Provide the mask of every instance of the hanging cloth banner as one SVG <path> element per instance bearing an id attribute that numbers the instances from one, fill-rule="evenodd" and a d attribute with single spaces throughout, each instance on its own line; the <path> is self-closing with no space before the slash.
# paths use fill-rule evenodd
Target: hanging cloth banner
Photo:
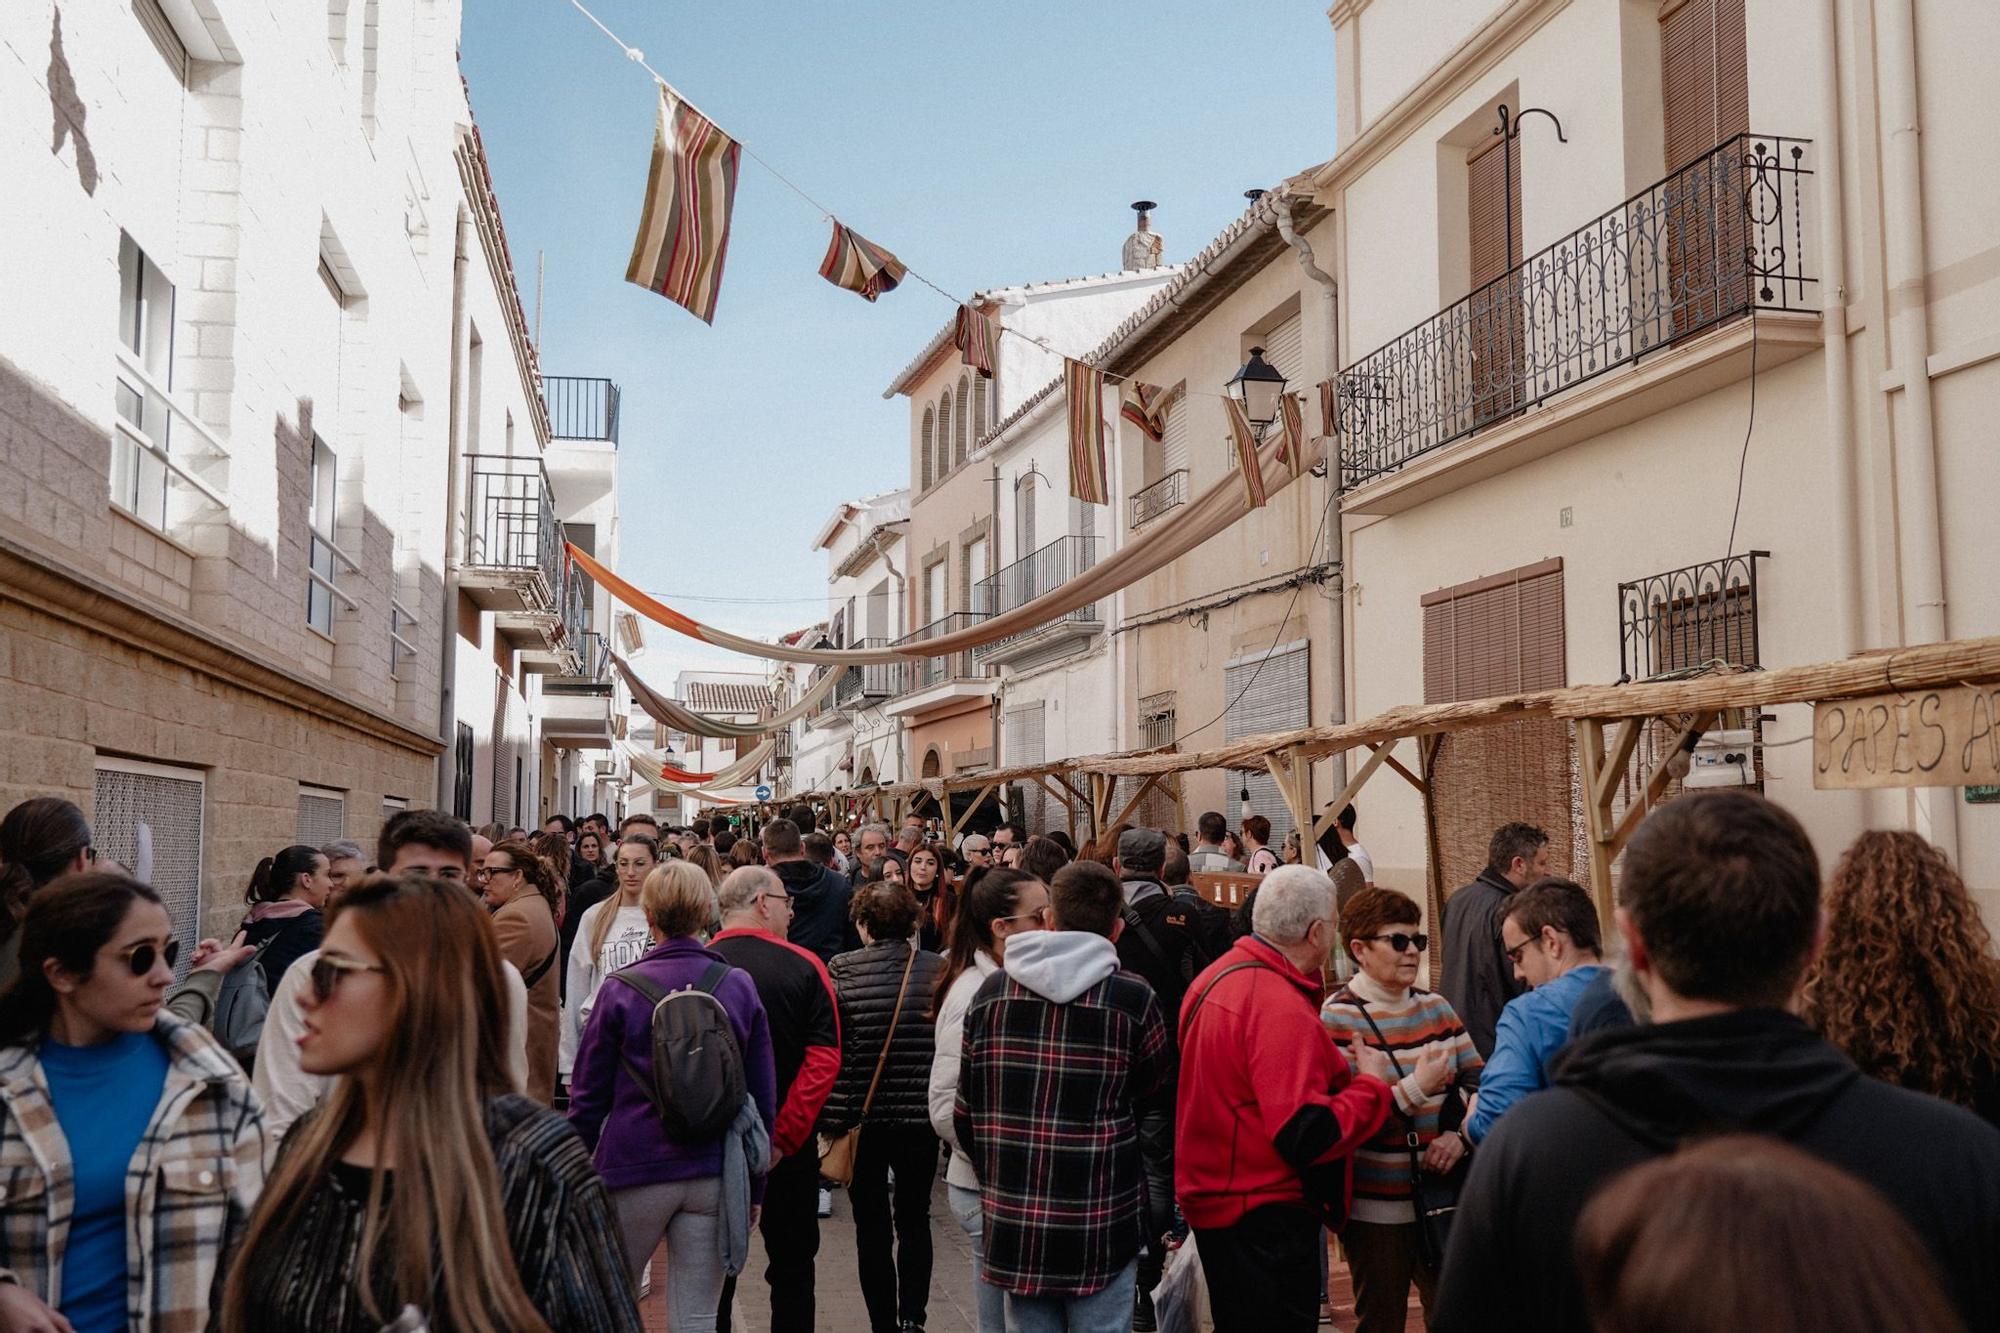
<path id="1" fill-rule="evenodd" d="M 718 798 L 726 796 L 730 788 L 739 787 L 751 776 L 775 748 L 775 742 L 767 742 L 742 760 L 714 774 L 691 774 L 665 764 L 660 751 L 648 750 L 624 739 L 616 743 L 633 770 L 657 790 L 673 794 L 697 795 Z M 697 781 L 684 781 L 688 778 L 701 779 Z"/>
<path id="2" fill-rule="evenodd" d="M 960 305 L 957 314 L 953 340 L 961 355 L 962 363 L 975 370 L 984 378 L 992 378 L 996 372 L 1000 327 L 993 319 L 966 305 Z"/>
<path id="3" fill-rule="evenodd" d="M 697 621 L 648 596 L 572 544 L 567 551 L 579 567 L 625 606 L 665 627 L 714 646 L 769 660 L 838 666 L 902 662 L 960 652 L 1020 634 L 1111 595 L 1173 562 L 1235 524 L 1250 511 L 1242 484 L 1226 476 L 1176 510 L 1177 522 L 1155 524 L 1079 575 L 1010 611 L 975 621 L 970 627 L 914 643 L 871 649 L 819 649 L 776 644 L 735 634 Z M 1294 481 L 1289 468 L 1276 460 L 1274 451 L 1269 461 L 1260 461 L 1267 493 L 1274 493 Z M 1323 446 L 1314 445 L 1307 464 L 1315 464 Z"/>
<path id="4" fill-rule="evenodd" d="M 705 737 L 746 739 L 776 733 L 811 714 L 833 692 L 846 668 L 832 668 L 792 707 L 768 719 L 750 723 L 741 723 L 694 711 L 660 694 L 640 679 L 623 658 L 614 653 L 610 660 L 626 683 L 634 702 L 657 722 L 676 731 Z"/>
<path id="5" fill-rule="evenodd" d="M 741 150 L 740 144 L 662 85 L 644 205 L 626 280 L 663 295 L 712 325 L 727 249 Z"/>
<path id="6" fill-rule="evenodd" d="M 1336 433 L 1337 413 L 1336 382 L 1330 378 L 1318 384 L 1321 425 L 1320 435 L 1330 438 Z"/>
<path id="7" fill-rule="evenodd" d="M 1103 373 L 1083 363 L 1064 358 L 1064 381 L 1067 400 L 1069 440 L 1069 478 L 1071 495 L 1084 503 L 1102 505 L 1109 503 L 1105 434 L 1102 406 Z"/>
<path id="8" fill-rule="evenodd" d="M 832 234 L 828 250 L 819 270 L 820 275 L 837 286 L 855 292 L 872 304 L 882 293 L 895 290 L 907 272 L 906 266 L 891 252 L 869 241 L 836 220 L 832 224 Z"/>
<path id="9" fill-rule="evenodd" d="M 1120 414 L 1121 418 L 1134 424 L 1146 438 L 1156 443 L 1163 442 L 1166 425 L 1167 393 L 1162 387 L 1127 380 L 1122 389 Z"/>
<path id="10" fill-rule="evenodd" d="M 1241 472 L 1248 508 L 1262 507 L 1267 503 L 1268 495 L 1263 472 L 1258 462 L 1256 439 L 1241 402 L 1233 396 L 1223 398 L 1236 457 L 1237 470 Z"/>
<path id="11" fill-rule="evenodd" d="M 1281 435 L 1277 453 L 1278 459 L 1287 464 L 1295 478 L 1306 471 L 1305 457 L 1302 398 L 1298 395 L 1287 393 L 1281 395 Z"/>

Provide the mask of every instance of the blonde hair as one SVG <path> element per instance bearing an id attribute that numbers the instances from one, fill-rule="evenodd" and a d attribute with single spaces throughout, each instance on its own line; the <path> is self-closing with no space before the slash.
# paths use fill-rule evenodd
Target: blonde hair
<path id="1" fill-rule="evenodd" d="M 634 834 L 618 840 L 611 857 L 614 868 L 614 889 L 612 894 L 590 909 L 597 914 L 592 927 L 589 952 L 593 967 L 601 955 L 623 898 L 623 886 L 616 882 L 615 862 L 617 850 L 627 845 L 639 845 L 646 849 L 650 858 L 657 862 L 660 854 L 657 842 L 650 837 Z"/>
<path id="2" fill-rule="evenodd" d="M 716 893 L 706 871 L 684 860 L 674 859 L 662 863 L 647 876 L 641 891 L 641 906 L 650 922 L 664 939 L 695 935 L 709 929 L 719 916 Z"/>
<path id="3" fill-rule="evenodd" d="M 300 1238 L 294 1233 L 307 1204 L 368 1123 L 380 1129 L 379 1160 L 395 1163 L 394 1189 L 387 1189 L 383 1166 L 372 1169 L 359 1248 L 349 1275 L 371 1319 L 385 1325 L 396 1310 L 379 1308 L 371 1279 L 378 1250 L 387 1244 L 393 1303 L 450 1309 L 454 1327 L 477 1333 L 549 1333 L 523 1287 L 509 1241 L 498 1170 L 484 1125 L 485 1101 L 510 1090 L 505 1045 L 507 1006 L 500 954 L 486 912 L 463 888 L 414 877 L 379 877 L 349 892 L 335 909 L 334 920 L 353 916 L 363 938 L 380 956 L 392 1012 L 376 1063 L 373 1101 L 359 1078 L 338 1076 L 320 1112 L 300 1122 L 258 1203 L 225 1289 L 222 1327 L 232 1333 L 248 1330 L 251 1275 L 258 1265 L 284 1265 Z"/>

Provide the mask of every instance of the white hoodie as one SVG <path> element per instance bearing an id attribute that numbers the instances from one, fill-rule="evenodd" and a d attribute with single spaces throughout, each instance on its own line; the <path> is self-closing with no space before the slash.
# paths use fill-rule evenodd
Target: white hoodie
<path id="1" fill-rule="evenodd" d="M 1112 940 L 1090 932 L 1053 930 L 1024 933 L 1009 940 L 1004 971 L 1022 985 L 1056 1004 L 1068 1003 L 1112 975 L 1119 967 L 1117 952 Z"/>

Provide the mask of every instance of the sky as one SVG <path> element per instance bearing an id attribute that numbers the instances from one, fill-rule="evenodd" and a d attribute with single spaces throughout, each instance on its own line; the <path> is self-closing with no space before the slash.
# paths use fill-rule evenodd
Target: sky
<path id="1" fill-rule="evenodd" d="M 583 0 L 598 17 L 746 149 L 714 326 L 624 279 L 646 178 L 657 104 L 653 81 L 566 0 L 466 0 L 460 53 L 532 325 L 538 252 L 544 263 L 540 361 L 546 374 L 610 377 L 622 387 L 620 573 L 679 608 L 726 629 L 768 638 L 825 618 L 826 560 L 810 543 L 842 500 L 908 484 L 908 400 L 881 392 L 953 313 L 953 304 L 911 278 L 873 305 L 817 276 L 830 229 L 821 214 L 749 157 L 753 151 L 848 224 L 951 293 L 1115 271 L 1137 199 L 1153 199 L 1168 263 L 1188 259 L 1244 209 L 1243 190 L 1269 186 L 1334 152 L 1333 40 L 1321 0 L 1114 0 L 1006 3 L 755 0 L 699 5 L 676 0 Z M 646 675 L 663 685 L 680 668 L 759 669 L 759 663 L 648 626 Z"/>

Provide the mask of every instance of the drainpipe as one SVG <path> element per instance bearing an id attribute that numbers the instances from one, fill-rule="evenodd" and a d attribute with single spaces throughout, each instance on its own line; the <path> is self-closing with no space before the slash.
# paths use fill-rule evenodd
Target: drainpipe
<path id="1" fill-rule="evenodd" d="M 1832 485 L 1831 543 L 1835 575 L 1834 623 L 1836 656 L 1848 656 L 1860 647 L 1861 596 L 1859 564 L 1857 559 L 1854 436 L 1851 400 L 1852 378 L 1846 314 L 1843 165 L 1836 0 L 1821 0 L 1817 37 L 1818 63 L 1823 73 L 1820 92 L 1819 201 L 1821 216 L 1824 361 L 1827 463 Z"/>
<path id="2" fill-rule="evenodd" d="M 454 809 L 456 768 L 455 683 L 458 598 L 465 543 L 459 515 L 463 424 L 462 381 L 469 213 L 461 204 L 456 219 L 451 306 L 447 439 L 447 471 L 445 491 L 446 538 L 440 667 L 440 698 L 439 731 L 446 745 L 438 760 L 436 807 L 441 810 Z"/>
<path id="3" fill-rule="evenodd" d="M 1329 655 L 1332 661 L 1332 707 L 1327 722 L 1337 725 L 1346 722 L 1345 581 L 1342 516 L 1339 508 L 1340 458 L 1336 440 L 1328 440 L 1326 502 L 1328 507 L 1326 524 L 1330 540 L 1330 553 L 1337 566 L 1333 579 L 1335 597 L 1329 621 Z M 1279 235 L 1296 251 L 1301 269 L 1324 290 L 1330 374 L 1338 371 L 1338 295 L 1336 279 L 1318 265 L 1309 242 L 1295 231 L 1288 200 L 1281 200 L 1274 216 Z M 1344 788 L 1348 779 L 1346 751 L 1329 756 L 1335 793 Z M 1308 550 L 1303 563 L 1310 566 L 1313 557 Z"/>
<path id="4" fill-rule="evenodd" d="M 998 562 L 1001 500 L 1000 470 L 996 459 L 990 463 L 991 509 L 988 543 L 988 577 L 992 575 Z M 1001 691 L 997 690 L 989 705 L 989 754 L 993 768 L 1000 767 L 1000 744 L 1002 736 L 1002 702 Z M 1016 551 L 1016 560 L 1023 559 L 1028 553 Z M 947 807 L 944 814 L 949 824 L 950 813 Z M 972 592 L 968 589 L 968 602 Z"/>
<path id="5" fill-rule="evenodd" d="M 905 781 L 911 771 L 908 760 L 908 726 L 898 720 L 896 727 L 896 751 L 898 758 L 897 782 Z M 897 585 L 897 606 L 900 614 L 907 612 L 906 600 L 907 590 L 905 577 L 895 566 L 886 546 L 880 552 L 883 564 Z M 889 637 L 893 640 L 904 636 L 892 633 Z M 879 774 L 876 782 L 881 781 Z"/>
<path id="6" fill-rule="evenodd" d="M 1894 430 L 1893 444 L 1900 539 L 1903 642 L 1939 642 L 1948 638 L 1933 405 L 1928 373 L 1926 275 L 1916 51 L 1912 0 L 1877 0 L 1880 121 L 1889 130 L 1883 143 L 1884 245 L 1886 310 L 1892 361 L 1900 372 L 1905 414 Z M 1917 788 L 1913 793 L 1920 831 L 1956 863 L 1958 850 L 1955 788 Z"/>

